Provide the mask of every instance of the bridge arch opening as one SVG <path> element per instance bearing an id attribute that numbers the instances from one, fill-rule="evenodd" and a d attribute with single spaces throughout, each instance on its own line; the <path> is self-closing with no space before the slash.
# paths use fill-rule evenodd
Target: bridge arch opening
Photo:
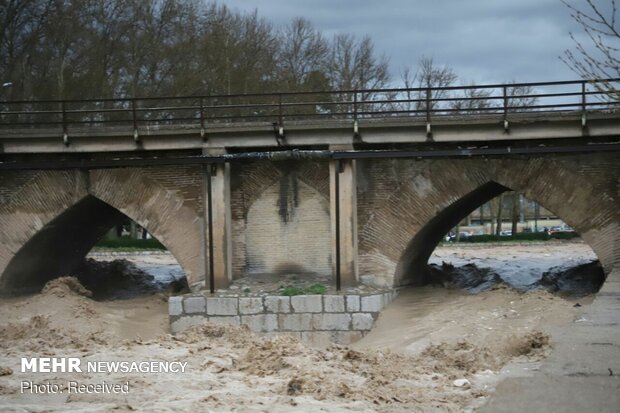
<path id="1" fill-rule="evenodd" d="M 395 276 L 395 286 L 411 285 L 442 284 L 455 272 L 454 263 L 446 258 L 441 266 L 431 264 L 429 259 L 440 243 L 448 241 L 461 241 L 460 245 L 472 245 L 471 241 L 484 234 L 499 236 L 500 231 L 491 230 L 491 234 L 480 230 L 474 234 L 470 227 L 459 227 L 473 212 L 495 199 L 499 200 L 499 208 L 502 209 L 502 196 L 513 189 L 494 181 L 489 181 L 453 202 L 440 211 L 423 226 L 410 241 L 402 254 L 397 266 Z M 580 272 L 575 278 L 584 285 L 575 287 L 584 291 L 598 290 L 604 281 L 606 275 L 600 262 L 599 257 L 592 245 L 586 242 L 585 260 L 594 259 L 589 263 L 577 266 L 574 270 Z M 542 232 L 543 238 L 549 238 L 549 230 L 553 228 L 542 219 L 537 226 L 537 230 Z M 557 275 L 541 269 L 540 276 L 545 272 L 549 278 L 539 281 L 543 283 L 552 279 Z M 501 223 L 501 218 L 490 215 L 492 229 L 496 221 Z M 579 222 L 566 222 L 576 229 L 579 235 Z M 508 238 L 500 237 L 504 239 L 513 239 L 511 231 L 502 231 Z M 553 211 L 535 200 L 531 200 L 546 210 Z M 475 265 L 470 263 L 467 271 L 473 270 Z M 459 240 L 458 234 L 460 229 L 466 229 L 460 233 L 463 238 Z M 505 216 L 504 224 L 506 219 L 511 220 L 513 216 Z M 553 213 L 561 221 L 563 217 Z M 567 276 L 575 276 L 575 274 L 568 272 Z M 566 271 L 571 271 L 570 267 L 566 266 Z M 513 226 L 509 224 L 508 229 Z M 513 258 L 517 256 L 510 254 Z M 522 286 L 526 286 L 525 281 Z"/>
<path id="2" fill-rule="evenodd" d="M 180 291 L 188 287 L 184 272 L 172 254 L 165 261 L 170 267 L 166 272 L 162 265 L 137 265 L 130 261 L 109 254 L 120 246 L 125 252 L 140 248 L 141 242 L 131 242 L 131 237 L 122 237 L 122 232 L 132 228 L 142 228 L 141 234 L 143 238 L 152 238 L 150 242 L 144 244 L 161 246 L 163 252 L 169 249 L 147 232 L 148 223 L 137 223 L 116 208 L 92 195 L 86 195 L 40 228 L 33 236 L 29 238 L 13 256 L 0 277 L 0 294 L 22 294 L 40 291 L 49 280 L 64 276 L 77 276 L 84 286 L 93 290 L 94 298 L 106 299 L 115 298 L 128 298 L 134 295 L 169 288 Z M 118 231 L 122 238 L 115 241 L 109 240 L 104 244 L 109 252 L 97 252 L 95 258 L 86 258 L 93 248 L 111 233 Z"/>

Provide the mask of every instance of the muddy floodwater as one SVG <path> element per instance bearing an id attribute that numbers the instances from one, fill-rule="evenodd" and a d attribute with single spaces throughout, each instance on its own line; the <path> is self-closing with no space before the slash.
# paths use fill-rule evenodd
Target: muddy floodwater
<path id="1" fill-rule="evenodd" d="M 429 266 L 436 276 L 437 283 L 453 289 L 462 289 L 471 293 L 477 293 L 502 284 L 522 292 L 537 289 L 543 289 L 568 295 L 582 296 L 596 292 L 602 282 L 602 270 L 597 265 L 597 257 L 588 245 L 580 241 L 560 242 L 549 241 L 544 243 L 502 244 L 440 244 L 429 259 Z M 184 271 L 169 252 L 155 252 L 153 253 L 121 254 L 95 253 L 88 256 L 92 260 L 88 272 L 123 271 L 122 265 L 107 269 L 97 266 L 96 262 L 108 263 L 121 260 L 130 265 L 125 270 L 133 281 L 142 284 L 142 288 L 133 287 L 129 284 L 122 286 L 124 291 L 106 294 L 105 298 L 127 298 L 149 292 L 167 289 L 169 284 L 183 282 L 185 276 Z M 236 281 L 232 288 L 243 290 L 247 287 L 253 293 L 260 292 L 257 287 L 265 288 L 265 291 L 276 291 L 278 285 L 319 282 L 329 285 L 329 280 L 325 278 L 295 274 L 279 276 L 280 280 L 264 281 L 265 275 L 245 277 Z M 143 272 L 145 276 L 140 279 L 139 272 Z M 576 274 L 566 271 L 573 270 Z M 106 287 L 111 287 L 108 282 Z"/>
<path id="2" fill-rule="evenodd" d="M 535 368 L 554 346 L 554 328 L 575 321 L 579 305 L 587 307 L 593 296 L 566 298 L 543 289 L 518 290 L 503 282 L 478 293 L 435 285 L 402 289 L 399 296 L 381 313 L 372 332 L 352 346 L 309 347 L 291 337 L 260 337 L 242 328 L 227 326 L 196 326 L 174 337 L 169 334 L 167 303 L 169 289 L 134 298 L 95 300 L 75 277 L 51 281 L 40 294 L 0 299 L 0 411 L 155 411 L 352 412 L 471 411 L 487 401 L 507 368 L 519 363 L 526 368 Z M 516 285 L 532 285 L 552 266 L 583 264 L 595 258 L 585 243 L 564 243 L 496 246 L 444 246 L 437 249 L 431 261 L 440 265 L 444 261 L 457 265 L 489 266 Z M 188 362 L 186 372 L 177 374 L 109 373 L 36 373 L 20 372 L 20 357 L 80 357 L 84 362 L 116 360 L 142 361 L 153 360 Z M 22 381 L 48 382 L 60 385 L 70 380 L 86 383 L 129 383 L 129 394 L 35 394 L 20 391 Z M 165 285 L 167 280 L 177 280 L 182 273 L 170 254 L 122 256 L 150 276 L 150 282 Z M 121 257 L 105 257 L 108 262 Z"/>
<path id="3" fill-rule="evenodd" d="M 388 348 L 394 350 L 418 352 L 430 344 L 460 338 L 481 344 L 498 345 L 514 336 L 536 329 L 551 329 L 571 321 L 576 307 L 589 304 L 592 300 L 592 295 L 553 294 L 540 284 L 544 274 L 576 268 L 596 261 L 597 257 L 588 245 L 582 242 L 553 242 L 555 243 L 493 245 L 461 245 L 447 244 L 436 248 L 429 262 L 438 265 L 448 263 L 459 269 L 472 264 L 481 269 L 489 269 L 500 277 L 499 282 L 485 283 L 470 289 L 446 288 L 437 285 L 403 288 L 395 301 L 382 312 L 374 329 L 355 346 L 365 348 Z"/>

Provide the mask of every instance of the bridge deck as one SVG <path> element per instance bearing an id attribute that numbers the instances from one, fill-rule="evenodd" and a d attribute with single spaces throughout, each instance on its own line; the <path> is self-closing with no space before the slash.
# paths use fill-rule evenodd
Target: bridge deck
<path id="1" fill-rule="evenodd" d="M 619 137 L 620 133 L 620 112 L 589 112 L 584 119 L 582 112 L 566 112 L 550 114 L 527 113 L 513 114 L 504 124 L 504 119 L 499 115 L 459 116 L 443 117 L 428 124 L 424 119 L 400 117 L 396 118 L 366 119 L 357 120 L 357 135 L 352 120 L 326 119 L 300 121 L 292 120 L 282 128 L 283 135 L 269 123 L 261 122 L 227 123 L 214 123 L 205 126 L 202 136 L 200 125 L 184 124 L 148 124 L 135 130 L 131 127 L 93 125 L 69 128 L 65 137 L 61 127 L 41 128 L 37 127 L 0 129 L 0 152 L 7 154 L 50 153 L 111 152 L 202 149 L 206 147 L 225 148 L 253 148 L 282 146 L 292 148 L 298 148 L 362 143 L 379 145 L 402 144 L 418 144 L 430 142 L 470 142 Z"/>
<path id="2" fill-rule="evenodd" d="M 616 91 L 620 89 L 620 79 L 572 81 L 415 88 L 274 93 L 235 95 L 27 101 L 0 102 L 0 154 L 118 152 L 217 148 L 254 148 L 284 146 L 291 148 L 323 147 L 359 143 L 375 145 L 411 144 L 431 142 L 472 142 L 614 137 L 619 136 L 620 102 Z"/>

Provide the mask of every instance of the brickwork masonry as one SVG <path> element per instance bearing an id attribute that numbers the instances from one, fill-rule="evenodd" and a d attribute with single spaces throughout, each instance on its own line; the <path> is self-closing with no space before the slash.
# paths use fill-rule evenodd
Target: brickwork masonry
<path id="1" fill-rule="evenodd" d="M 308 343 L 319 346 L 326 345 L 330 343 L 349 344 L 360 339 L 371 330 L 381 310 L 396 297 L 398 290 L 390 289 L 379 293 L 363 295 L 354 294 L 338 295 L 301 295 L 292 297 L 271 295 L 259 297 L 214 297 L 207 294 L 190 294 L 169 297 L 169 313 L 172 333 L 177 333 L 191 326 L 206 322 L 221 323 L 235 325 L 246 325 L 251 331 L 269 336 L 281 334 L 292 335 Z"/>

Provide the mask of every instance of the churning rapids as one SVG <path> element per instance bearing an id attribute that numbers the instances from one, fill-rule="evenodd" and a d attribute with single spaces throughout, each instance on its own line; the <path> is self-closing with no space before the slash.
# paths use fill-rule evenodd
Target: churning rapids
<path id="1" fill-rule="evenodd" d="M 475 245 L 445 245 L 437 248 L 429 261 L 432 284 L 441 284 L 450 288 L 462 289 L 472 293 L 478 293 L 502 284 L 522 292 L 541 289 L 564 296 L 578 297 L 596 293 L 604 282 L 604 274 L 601 266 L 591 249 L 582 242 L 551 242 L 538 244 L 513 244 L 495 246 Z"/>
<path id="2" fill-rule="evenodd" d="M 520 292 L 541 289 L 564 296 L 580 297 L 597 292 L 604 281 L 603 271 L 593 252 L 585 243 L 578 241 L 530 244 L 481 245 L 471 244 L 443 244 L 437 247 L 429 261 L 430 284 L 443 286 L 449 289 L 463 290 L 474 294 L 502 285 L 512 288 Z M 183 270 L 169 253 L 127 255 L 124 259 L 117 259 L 113 256 L 99 253 L 84 261 L 75 274 L 83 285 L 92 291 L 95 299 L 124 299 L 159 291 L 180 292 L 187 288 Z"/>
<path id="3" fill-rule="evenodd" d="M 486 290 L 472 294 L 460 288 L 447 288 L 437 285 L 401 289 L 399 296 L 382 311 L 372 331 L 352 346 L 330 346 L 324 349 L 312 348 L 289 336 L 259 337 L 240 327 L 202 324 L 175 336 L 169 334 L 167 296 L 175 293 L 183 273 L 170 254 L 120 256 L 92 254 L 79 281 L 69 276 L 49 282 L 40 294 L 0 299 L 0 411 L 109 411 L 113 410 L 305 412 L 310 411 L 350 412 L 471 411 L 487 401 L 507 370 L 532 368 L 549 353 L 554 344 L 553 331 L 580 320 L 578 303 L 586 308 L 593 297 L 565 298 L 535 286 L 552 267 L 575 267 L 596 259 L 586 244 L 577 242 L 497 246 L 439 246 L 430 263 L 451 262 L 457 270 L 471 264 L 497 274 L 504 282 L 478 283 L 469 290 Z M 171 375 L 120 374 L 83 376 L 76 373 L 35 375 L 19 371 L 19 359 L 36 355 L 59 357 L 78 355 L 85 360 L 163 360 L 188 362 L 187 373 Z M 130 382 L 130 395 L 45 395 L 20 393 L 20 384 L 23 380 L 57 383 L 67 380 L 90 382 Z M 121 270 L 122 274 L 106 279 L 104 274 Z"/>

